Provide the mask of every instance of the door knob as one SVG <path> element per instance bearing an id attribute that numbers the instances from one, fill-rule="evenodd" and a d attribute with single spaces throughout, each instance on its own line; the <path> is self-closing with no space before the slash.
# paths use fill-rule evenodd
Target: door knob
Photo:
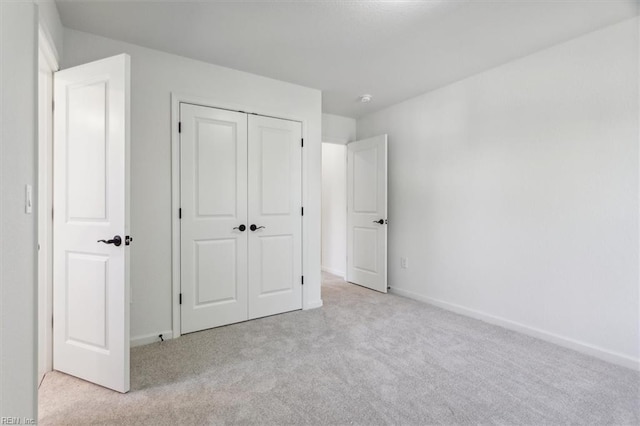
<path id="1" fill-rule="evenodd" d="M 99 240 L 96 242 L 101 242 L 107 244 L 113 244 L 118 247 L 119 246 L 122 244 L 122 240 L 120 236 L 119 235 L 115 235 L 112 240 Z"/>
<path id="2" fill-rule="evenodd" d="M 257 226 L 254 224 L 253 223 L 250 227 L 251 232 L 252 231 L 255 231 L 259 229 L 266 228 L 263 226 Z"/>
<path id="3" fill-rule="evenodd" d="M 379 219 L 381 220 L 374 220 L 373 223 L 377 223 L 381 225 L 385 223 L 385 220 L 383 219 Z"/>
<path id="4" fill-rule="evenodd" d="M 237 229 L 242 232 L 244 232 L 246 230 L 246 226 L 243 224 L 242 224 L 237 227 L 232 228 L 235 229 L 233 230 Z"/>

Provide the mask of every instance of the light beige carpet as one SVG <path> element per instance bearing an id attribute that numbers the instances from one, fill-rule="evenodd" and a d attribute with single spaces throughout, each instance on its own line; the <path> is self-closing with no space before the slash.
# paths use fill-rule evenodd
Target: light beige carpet
<path id="1" fill-rule="evenodd" d="M 640 424 L 640 374 L 536 339 L 394 295 L 382 295 L 327 275 L 323 290 L 324 308 L 308 311 L 300 311 L 186 335 L 175 340 L 134 348 L 131 355 L 131 392 L 123 395 L 57 372 L 47 374 L 40 390 L 39 424 L 135 424 L 156 425 L 245 424 L 276 425 L 295 424 L 366 425 L 389 424 L 415 425 L 432 424 L 617 424 Z"/>

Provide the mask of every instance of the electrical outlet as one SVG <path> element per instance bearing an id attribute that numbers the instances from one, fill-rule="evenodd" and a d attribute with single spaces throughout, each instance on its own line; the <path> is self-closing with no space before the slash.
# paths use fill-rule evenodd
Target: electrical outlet
<path id="1" fill-rule="evenodd" d="M 406 269 L 408 268 L 408 258 L 404 257 L 403 257 L 399 260 L 401 260 L 401 268 Z"/>

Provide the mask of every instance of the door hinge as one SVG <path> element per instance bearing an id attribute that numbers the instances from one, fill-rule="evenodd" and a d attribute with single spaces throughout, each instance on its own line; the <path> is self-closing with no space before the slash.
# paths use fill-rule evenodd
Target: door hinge
<path id="1" fill-rule="evenodd" d="M 304 285 L 304 276 L 301 276 L 301 285 Z"/>
<path id="2" fill-rule="evenodd" d="M 304 207 L 301 207 L 301 215 L 304 216 Z"/>
<path id="3" fill-rule="evenodd" d="M 304 147 L 304 140 L 305 139 L 301 138 L 301 147 Z"/>
<path id="4" fill-rule="evenodd" d="M 179 208 L 179 219 L 183 218 L 182 217 L 182 210 L 183 209 Z"/>
<path id="5" fill-rule="evenodd" d="M 182 302 L 182 293 L 180 293 L 179 296 L 179 303 L 181 306 Z"/>
<path id="6" fill-rule="evenodd" d="M 181 122 L 179 122 L 178 125 L 178 132 L 181 133 Z"/>

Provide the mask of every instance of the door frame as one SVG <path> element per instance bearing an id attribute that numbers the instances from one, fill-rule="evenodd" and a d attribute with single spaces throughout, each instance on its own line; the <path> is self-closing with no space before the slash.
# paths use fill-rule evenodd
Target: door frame
<path id="1" fill-rule="evenodd" d="M 41 65 L 38 59 L 38 128 L 44 118 L 47 122 L 45 125 L 47 130 L 46 141 L 40 138 L 44 135 L 38 134 L 38 164 L 37 173 L 38 177 L 37 192 L 38 248 L 38 278 L 37 295 L 38 305 L 37 313 L 38 341 L 37 352 L 38 362 L 37 373 L 39 386 L 44 376 L 53 369 L 53 224 L 53 95 L 53 74 L 59 70 L 58 53 L 47 29 L 40 23 L 38 33 L 38 57 L 42 56 L 47 67 L 46 71 L 51 73 L 50 85 L 42 106 L 40 79 Z M 44 357 L 44 372 L 40 368 L 40 358 Z M 47 111 L 47 117 L 40 117 L 40 111 Z M 43 260 L 45 265 L 40 265 Z"/>
<path id="2" fill-rule="evenodd" d="M 299 116 L 268 107 L 219 101 L 209 98 L 175 92 L 171 92 L 171 115 L 170 119 L 171 133 L 171 194 L 172 254 L 172 335 L 167 337 L 176 338 L 181 336 L 181 325 L 179 297 L 181 288 L 180 221 L 178 214 L 180 206 L 180 136 L 178 126 L 180 119 L 180 104 L 184 103 L 245 113 L 292 121 L 300 122 L 302 126 L 302 138 L 307 139 L 308 122 Z M 308 205 L 308 179 L 305 172 L 309 170 L 307 150 L 303 147 L 301 171 L 302 205 Z M 309 224 L 302 215 L 302 257 L 301 262 L 302 274 L 304 277 L 309 251 L 304 243 L 307 239 Z M 320 307 L 311 301 L 307 287 L 302 285 L 302 310 Z"/>

